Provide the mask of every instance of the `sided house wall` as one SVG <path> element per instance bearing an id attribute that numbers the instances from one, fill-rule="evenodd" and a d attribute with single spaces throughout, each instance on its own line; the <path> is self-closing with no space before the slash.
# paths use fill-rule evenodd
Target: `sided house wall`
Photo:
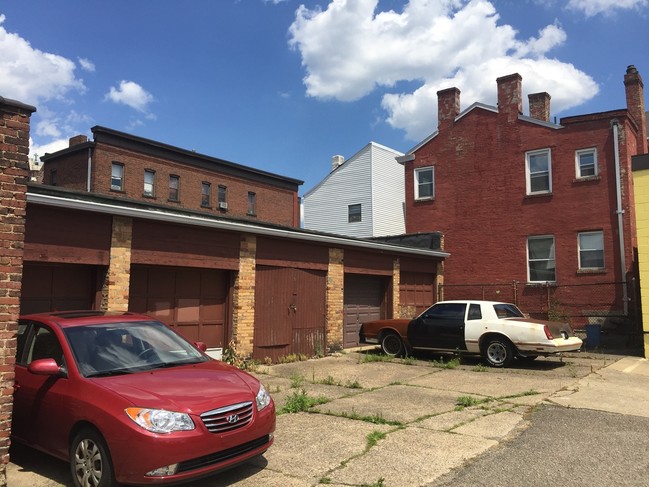
<path id="1" fill-rule="evenodd" d="M 360 323 L 371 319 L 413 315 L 418 306 L 433 304 L 441 263 L 447 254 L 438 249 L 422 249 L 389 243 L 310 232 L 289 227 L 229 219 L 195 211 L 179 210 L 133 201 L 122 201 L 103 195 L 39 185 L 28 186 L 24 289 L 21 304 L 23 313 L 84 308 L 126 310 L 145 313 L 171 325 L 190 340 L 204 342 L 216 354 L 234 340 L 240 353 L 257 359 L 275 361 L 290 354 L 320 355 L 332 350 L 357 346 Z"/>

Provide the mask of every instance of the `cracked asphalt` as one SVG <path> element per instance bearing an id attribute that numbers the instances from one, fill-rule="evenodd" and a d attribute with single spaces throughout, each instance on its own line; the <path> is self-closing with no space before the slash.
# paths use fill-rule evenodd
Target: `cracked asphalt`
<path id="1" fill-rule="evenodd" d="M 223 473 L 185 485 L 189 487 L 256 486 L 338 486 L 395 487 L 463 485 L 571 485 L 575 486 L 646 485 L 649 463 L 649 362 L 642 358 L 584 352 L 560 358 L 539 359 L 504 370 L 486 367 L 477 359 L 452 360 L 450 356 L 420 355 L 415 358 L 387 360 L 372 349 L 307 361 L 260 367 L 254 372 L 270 391 L 280 412 L 289 406 L 306 411 L 278 414 L 276 442 L 263 457 Z M 7 473 L 10 487 L 72 486 L 66 464 L 25 448 L 13 446 Z"/>

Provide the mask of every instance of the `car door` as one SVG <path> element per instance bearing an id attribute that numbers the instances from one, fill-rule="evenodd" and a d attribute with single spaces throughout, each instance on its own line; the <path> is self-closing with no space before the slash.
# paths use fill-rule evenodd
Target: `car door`
<path id="1" fill-rule="evenodd" d="M 458 350 L 466 350 L 466 345 L 464 337 L 466 308 L 466 303 L 437 303 L 427 310 L 410 324 L 408 331 L 408 339 L 411 345 L 416 348 L 424 348 Z"/>
<path id="2" fill-rule="evenodd" d="M 32 446 L 57 455 L 65 454 L 67 450 L 67 433 L 68 423 L 66 419 L 69 406 L 67 399 L 70 395 L 70 383 L 65 374 L 58 376 L 37 375 L 29 372 L 28 366 L 32 361 L 45 358 L 53 358 L 65 371 L 66 365 L 60 340 L 51 328 L 36 322 L 23 322 L 19 326 L 17 363 L 15 369 L 14 405 L 12 431 L 16 438 Z"/>

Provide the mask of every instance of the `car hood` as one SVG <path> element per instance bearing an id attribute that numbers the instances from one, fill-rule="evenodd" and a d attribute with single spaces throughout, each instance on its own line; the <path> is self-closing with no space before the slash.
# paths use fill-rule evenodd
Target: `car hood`
<path id="1" fill-rule="evenodd" d="M 98 386 L 109 390 L 135 406 L 157 408 L 197 414 L 222 406 L 247 401 L 254 401 L 258 391 L 255 386 L 259 383 L 254 378 L 235 368 L 214 360 L 207 362 L 123 375 L 90 379 Z"/>

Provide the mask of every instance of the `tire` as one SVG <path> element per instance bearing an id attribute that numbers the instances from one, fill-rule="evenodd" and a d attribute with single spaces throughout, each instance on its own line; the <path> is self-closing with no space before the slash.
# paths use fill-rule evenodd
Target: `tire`
<path id="1" fill-rule="evenodd" d="M 89 428 L 84 428 L 76 434 L 70 446 L 70 467 L 73 480 L 75 487 L 110 487 L 116 485 L 114 477 L 113 467 L 108 448 L 103 438 L 96 430 Z"/>
<path id="2" fill-rule="evenodd" d="M 493 367 L 501 367 L 499 368 L 510 366 L 514 359 L 514 350 L 512 345 L 507 339 L 499 337 L 487 339 L 482 355 L 484 359 Z"/>
<path id="3" fill-rule="evenodd" d="M 401 357 L 405 351 L 405 347 L 403 341 L 400 336 L 393 332 L 388 332 L 383 335 L 381 341 L 381 348 L 386 355 L 394 357 Z"/>

